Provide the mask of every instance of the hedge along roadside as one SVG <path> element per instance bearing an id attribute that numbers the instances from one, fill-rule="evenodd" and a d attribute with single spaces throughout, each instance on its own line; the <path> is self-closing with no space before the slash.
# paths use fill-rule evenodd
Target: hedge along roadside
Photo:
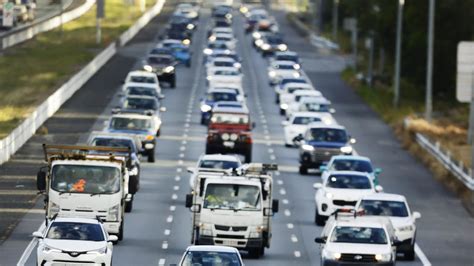
<path id="1" fill-rule="evenodd" d="M 11 34 L 6 34 L 5 36 L 1 36 L 0 39 L 2 39 L 2 50 L 30 39 L 37 35 L 37 34 L 51 30 L 59 26 L 75 19 L 83 15 L 94 6 L 96 0 L 88 0 L 81 6 L 68 12 L 63 13 L 62 18 L 58 15 L 42 21 L 40 21 L 32 25 L 18 30 L 19 31 L 14 30 Z"/>
<path id="2" fill-rule="evenodd" d="M 13 154 L 25 144 L 27 140 L 33 136 L 38 128 L 49 118 L 76 92 L 99 70 L 116 54 L 118 46 L 122 46 L 129 42 L 135 35 L 157 15 L 160 13 L 166 0 L 157 0 L 156 4 L 138 19 L 136 23 L 120 36 L 116 43 L 112 43 L 99 54 L 89 63 L 65 83 L 41 104 L 16 128 L 5 138 L 0 141 L 0 165 L 8 161 Z"/>

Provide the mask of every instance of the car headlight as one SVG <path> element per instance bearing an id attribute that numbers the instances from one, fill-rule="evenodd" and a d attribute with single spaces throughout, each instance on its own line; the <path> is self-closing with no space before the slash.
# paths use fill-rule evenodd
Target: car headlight
<path id="1" fill-rule="evenodd" d="M 54 248 L 51 247 L 47 245 L 44 245 L 42 251 L 45 252 L 49 252 L 47 253 L 52 252 L 61 252 L 61 250 Z"/>
<path id="2" fill-rule="evenodd" d="M 239 68 L 240 69 L 241 68 L 241 64 L 237 62 L 238 63 L 234 63 L 233 65 L 235 68 Z"/>
<path id="3" fill-rule="evenodd" d="M 269 74 L 269 76 L 273 78 L 276 77 L 276 72 L 274 71 L 270 71 Z"/>
<path id="4" fill-rule="evenodd" d="M 312 145 L 304 144 L 303 146 L 302 144 L 302 149 L 305 151 L 314 151 L 314 147 Z"/>
<path id="5" fill-rule="evenodd" d="M 51 202 L 50 208 L 49 210 L 49 214 L 50 216 L 54 216 L 55 214 L 59 213 L 60 209 L 60 206 L 59 205 L 54 203 L 55 202 Z"/>
<path id="6" fill-rule="evenodd" d="M 108 210 L 107 219 L 109 221 L 118 221 L 119 215 L 119 203 Z"/>
<path id="7" fill-rule="evenodd" d="M 201 110 L 201 111 L 205 113 L 211 111 L 212 107 L 210 105 L 204 104 L 203 105 L 202 104 L 200 108 Z"/>
<path id="8" fill-rule="evenodd" d="M 191 42 L 189 39 L 184 39 L 182 42 L 184 45 L 189 46 Z"/>
<path id="9" fill-rule="evenodd" d="M 203 50 L 203 53 L 207 55 L 211 55 L 213 52 L 211 49 L 207 48 Z"/>
<path id="10" fill-rule="evenodd" d="M 227 140 L 231 139 L 230 138 L 230 135 L 227 133 L 225 133 L 221 135 L 221 138 L 226 141 Z"/>
<path id="11" fill-rule="evenodd" d="M 339 260 L 341 257 L 341 253 L 334 252 L 325 250 L 323 250 L 322 254 L 323 258 L 330 260 Z"/>
<path id="12" fill-rule="evenodd" d="M 288 104 L 284 103 L 280 105 L 280 108 L 283 110 L 289 109 L 287 108 L 289 107 Z"/>
<path id="13" fill-rule="evenodd" d="M 279 46 L 278 44 L 278 49 L 281 51 L 286 51 L 287 49 L 287 45 L 285 44 L 280 44 Z"/>
<path id="14" fill-rule="evenodd" d="M 144 146 L 144 147 L 146 150 L 150 150 L 154 148 L 154 144 L 152 143 L 146 143 Z"/>
<path id="15" fill-rule="evenodd" d="M 166 66 L 168 67 L 164 68 L 164 72 L 166 73 L 170 73 L 174 71 L 176 69 L 172 66 Z"/>
<path id="16" fill-rule="evenodd" d="M 298 64 L 296 64 L 293 66 L 295 70 L 298 70 L 302 67 Z"/>
<path id="17" fill-rule="evenodd" d="M 264 50 L 268 50 L 272 47 L 270 45 L 265 43 L 266 44 L 262 44 L 261 48 Z"/>
<path id="18" fill-rule="evenodd" d="M 107 247 L 104 247 L 96 250 L 92 250 L 87 252 L 89 254 L 106 254 L 107 252 Z"/>
<path id="19" fill-rule="evenodd" d="M 325 195 L 326 198 L 331 199 L 333 198 L 333 194 L 329 192 L 326 192 Z"/>
<path id="20" fill-rule="evenodd" d="M 341 152 L 348 154 L 353 152 L 353 150 L 352 146 L 345 146 L 340 148 Z"/>
<path id="21" fill-rule="evenodd" d="M 259 39 L 255 41 L 255 45 L 258 47 L 259 47 L 264 43 L 263 40 Z"/>
<path id="22" fill-rule="evenodd" d="M 130 169 L 129 174 L 130 176 L 134 176 L 138 175 L 138 168 L 137 166 L 133 166 L 131 170 Z"/>
<path id="23" fill-rule="evenodd" d="M 195 26 L 193 24 L 189 24 L 185 27 L 189 30 L 193 30 Z"/>
<path id="24" fill-rule="evenodd" d="M 406 225 L 408 226 L 402 226 L 397 228 L 397 230 L 402 232 L 407 231 L 413 231 L 414 229 L 415 228 L 411 225 Z"/>
<path id="25" fill-rule="evenodd" d="M 391 261 L 392 255 L 393 254 L 389 253 L 387 254 L 377 254 L 375 255 L 375 259 L 380 262 L 387 262 Z"/>
<path id="26" fill-rule="evenodd" d="M 261 38 L 261 34 L 257 32 L 254 32 L 252 35 L 253 38 L 256 39 L 260 39 Z"/>
<path id="27" fill-rule="evenodd" d="M 144 64 L 143 69 L 148 72 L 153 72 L 153 67 L 149 65 L 145 65 Z"/>

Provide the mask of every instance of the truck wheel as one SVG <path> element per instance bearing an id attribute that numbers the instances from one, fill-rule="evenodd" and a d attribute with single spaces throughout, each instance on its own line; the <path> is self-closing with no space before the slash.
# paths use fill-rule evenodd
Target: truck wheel
<path id="1" fill-rule="evenodd" d="M 280 115 L 285 115 L 286 113 L 286 111 L 285 110 L 280 108 L 280 113 L 279 111 Z"/>
<path id="2" fill-rule="evenodd" d="M 249 249 L 249 253 L 250 257 L 255 258 L 259 258 L 261 255 L 261 248 L 251 248 L 253 249 Z"/>
<path id="3" fill-rule="evenodd" d="M 120 225 L 119 232 L 117 236 L 118 237 L 118 241 L 122 241 L 123 239 L 124 232 L 123 230 L 124 224 L 123 219 Z"/>
<path id="4" fill-rule="evenodd" d="M 133 207 L 133 197 L 132 200 L 130 202 L 126 202 L 125 205 L 125 211 L 126 213 L 130 213 L 132 211 Z"/>
<path id="5" fill-rule="evenodd" d="M 414 261 L 415 259 L 415 255 L 414 246 L 412 246 L 409 251 L 405 252 L 404 255 L 404 259 L 410 261 Z"/>
<path id="6" fill-rule="evenodd" d="M 320 226 L 324 226 L 325 222 L 325 220 L 323 216 L 319 215 L 317 207 L 316 206 L 315 215 L 315 221 L 316 225 Z"/>
<path id="7" fill-rule="evenodd" d="M 252 152 L 250 151 L 248 152 L 244 155 L 245 157 L 245 163 L 250 163 L 252 160 Z"/>
<path id="8" fill-rule="evenodd" d="M 150 162 L 155 162 L 155 151 L 154 149 L 148 152 L 147 160 L 148 159 L 147 161 Z"/>
<path id="9" fill-rule="evenodd" d="M 186 67 L 189 67 L 187 68 L 191 67 L 191 60 L 188 60 L 186 63 Z"/>
<path id="10" fill-rule="evenodd" d="M 302 165 L 300 165 L 299 168 L 299 173 L 302 175 L 307 175 L 308 173 L 308 168 L 306 166 Z"/>
<path id="11" fill-rule="evenodd" d="M 169 83 L 171 88 L 176 88 L 176 76 L 173 76 L 173 77 L 170 82 L 171 83 Z"/>

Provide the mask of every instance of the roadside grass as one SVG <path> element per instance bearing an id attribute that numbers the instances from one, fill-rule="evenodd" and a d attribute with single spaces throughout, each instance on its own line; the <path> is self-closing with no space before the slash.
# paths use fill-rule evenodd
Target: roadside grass
<path id="1" fill-rule="evenodd" d="M 47 98 L 63 83 L 86 64 L 105 47 L 117 39 L 120 34 L 129 28 L 136 20 L 142 14 L 137 6 L 126 5 L 123 0 L 106 0 L 106 17 L 102 23 L 102 43 L 98 46 L 95 41 L 96 28 L 95 27 L 95 6 L 81 17 L 64 25 L 62 31 L 58 28 L 38 35 L 33 39 L 10 49 L 6 50 L 0 58 L 0 138 L 6 137 L 34 108 Z M 157 1 L 153 0 L 147 0 L 147 7 L 151 6 Z"/>

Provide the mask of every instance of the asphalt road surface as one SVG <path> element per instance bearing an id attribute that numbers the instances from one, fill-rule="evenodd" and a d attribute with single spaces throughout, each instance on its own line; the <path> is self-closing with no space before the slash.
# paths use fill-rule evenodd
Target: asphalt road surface
<path id="1" fill-rule="evenodd" d="M 290 49 L 300 53 L 305 71 L 319 90 L 332 101 L 337 111 L 335 117 L 358 141 L 355 147 L 360 155 L 369 156 L 375 165 L 383 169 L 380 181 L 386 192 L 406 194 L 412 209 L 421 212 L 422 218 L 418 220 L 417 257 L 414 262 L 399 261 L 399 265 L 474 265 L 474 219 L 469 216 L 458 199 L 434 180 L 430 172 L 405 151 L 401 147 L 389 128 L 340 78 L 338 73 L 345 65 L 342 57 L 321 54 L 291 29 L 281 11 L 274 10 Z M 184 206 L 185 194 L 189 192 L 187 167 L 192 166 L 205 149 L 206 128 L 200 125 L 199 101 L 206 91 L 202 52 L 205 41 L 205 26 L 209 21 L 209 10 L 203 10 L 199 27 L 193 39 L 193 60 L 191 68 L 179 67 L 177 73 L 177 89 L 164 89 L 165 96 L 164 105 L 169 109 L 163 116 L 162 136 L 158 139 L 155 163 L 142 163 L 141 189 L 136 196 L 132 213 L 126 214 L 124 240 L 114 247 L 114 265 L 167 265 L 177 262 L 191 239 L 191 213 Z M 14 190 L 34 191 L 34 176 L 41 161 L 40 144 L 44 142 L 66 143 L 70 144 L 84 141 L 92 130 L 100 130 L 118 98 L 115 94 L 122 79 L 157 41 L 157 36 L 173 7 L 169 0 L 163 11 L 135 40 L 125 47 L 52 118 L 46 124 L 50 134 L 43 136 L 37 135 L 8 163 L 0 168 L 0 200 L 2 218 L 16 213 L 8 209 L 35 207 L 17 222 L 1 222 L 4 226 L 13 229 L 8 231 L 9 238 L 0 246 L 0 265 L 15 265 L 22 258 L 26 265 L 35 265 L 35 251 L 30 234 L 40 226 L 44 218 L 40 198 L 30 194 L 27 203 L 18 194 L 13 201 L 7 192 L 19 184 Z M 283 146 L 282 119 L 274 102 L 274 92 L 268 85 L 266 69 L 267 63 L 250 45 L 250 36 L 243 35 L 241 16 L 236 15 L 234 25 L 238 41 L 238 50 L 243 59 L 244 87 L 248 96 L 247 101 L 255 122 L 253 158 L 254 162 L 274 162 L 279 164 L 281 170 L 275 174 L 275 198 L 280 199 L 280 212 L 274 216 L 271 248 L 266 250 L 265 256 L 259 259 L 251 259 L 243 252 L 246 265 L 319 265 L 320 250 L 314 239 L 323 229 L 314 225 L 314 191 L 311 184 L 320 180 L 317 174 L 302 176 L 297 173 L 297 150 Z"/>

